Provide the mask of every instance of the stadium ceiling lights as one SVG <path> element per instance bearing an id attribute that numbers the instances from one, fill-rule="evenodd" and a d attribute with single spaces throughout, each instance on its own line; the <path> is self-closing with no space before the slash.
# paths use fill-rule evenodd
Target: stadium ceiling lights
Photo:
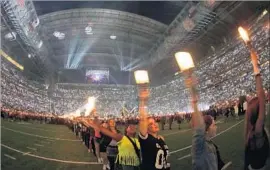
<path id="1" fill-rule="evenodd" d="M 38 48 L 41 48 L 43 44 L 43 41 L 40 41 L 38 45 Z"/>
<path id="2" fill-rule="evenodd" d="M 110 37 L 110 39 L 114 40 L 118 37 L 116 35 L 112 34 Z"/>
<path id="3" fill-rule="evenodd" d="M 93 34 L 92 29 L 92 28 L 89 24 L 85 29 L 85 33 L 88 35 L 92 35 Z"/>
<path id="4" fill-rule="evenodd" d="M 7 40 L 12 41 L 16 40 L 16 34 L 17 36 L 16 32 L 11 32 L 9 33 L 8 33 L 3 37 Z"/>
<path id="5" fill-rule="evenodd" d="M 56 31 L 52 34 L 60 40 L 64 39 L 65 38 L 65 34 L 58 31 Z"/>

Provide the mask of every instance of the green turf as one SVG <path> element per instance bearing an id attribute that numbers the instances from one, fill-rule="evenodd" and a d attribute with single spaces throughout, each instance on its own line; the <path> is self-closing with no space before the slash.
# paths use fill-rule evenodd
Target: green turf
<path id="1" fill-rule="evenodd" d="M 23 152 L 31 152 L 31 154 L 49 158 L 71 161 L 89 162 L 97 162 L 96 158 L 90 153 L 88 153 L 86 148 L 81 141 L 67 141 L 70 140 L 78 140 L 75 136 L 66 126 L 56 125 L 40 124 L 36 122 L 32 124 L 22 124 L 18 122 L 10 122 L 1 120 L 1 144 L 3 144 Z M 21 153 L 15 152 L 2 146 L 1 149 L 1 168 L 5 170 L 21 169 L 22 170 L 36 169 L 41 170 L 70 169 L 78 170 L 82 169 L 93 170 L 102 170 L 102 165 L 88 165 L 64 163 L 45 160 L 28 156 Z M 225 162 L 232 161 L 232 165 L 227 169 L 232 170 L 242 169 L 243 165 L 243 155 L 244 151 L 243 144 L 243 128 L 244 123 L 243 122 L 230 130 L 218 136 L 214 139 L 215 143 L 219 146 L 221 155 Z M 171 152 L 191 145 L 192 132 L 188 123 L 181 124 L 181 130 L 178 130 L 178 126 L 174 123 L 173 130 L 169 130 L 167 125 L 164 130 L 159 133 L 164 136 L 167 144 L 169 147 Z M 191 169 L 191 159 L 190 157 L 180 160 L 177 159 L 190 154 L 190 148 L 170 154 L 171 169 L 174 170 L 182 169 L 186 170 Z M 218 124 L 218 133 L 223 131 L 239 122 L 240 120 L 229 119 L 228 122 Z M 32 135 L 37 135 L 52 138 L 56 138 L 48 140 L 45 138 L 38 137 Z M 5 154 L 15 157 L 16 160 L 6 157 Z M 13 131 L 17 131 L 27 133 L 28 135 L 19 133 Z M 68 140 L 58 140 L 57 138 L 66 139 Z M 26 147 L 37 149 L 35 151 Z M 7 128 L 12 130 L 5 129 Z"/>

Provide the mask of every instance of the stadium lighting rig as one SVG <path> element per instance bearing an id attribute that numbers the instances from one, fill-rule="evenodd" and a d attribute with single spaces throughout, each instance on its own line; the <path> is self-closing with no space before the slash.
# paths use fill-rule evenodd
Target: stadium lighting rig
<path id="1" fill-rule="evenodd" d="M 116 35 L 112 34 L 111 36 L 110 34 L 110 39 L 114 40 L 118 37 Z"/>
<path id="2" fill-rule="evenodd" d="M 85 29 L 85 33 L 88 35 L 92 35 L 93 34 L 91 24 L 88 24 L 87 28 L 86 26 Z"/>
<path id="3" fill-rule="evenodd" d="M 65 34 L 61 32 L 57 31 L 56 30 L 53 34 L 54 36 L 60 40 L 64 39 L 65 38 Z"/>
<path id="4" fill-rule="evenodd" d="M 12 41 L 16 40 L 17 33 L 15 32 L 9 32 L 11 33 L 7 33 L 4 37 L 6 39 L 10 41 Z"/>

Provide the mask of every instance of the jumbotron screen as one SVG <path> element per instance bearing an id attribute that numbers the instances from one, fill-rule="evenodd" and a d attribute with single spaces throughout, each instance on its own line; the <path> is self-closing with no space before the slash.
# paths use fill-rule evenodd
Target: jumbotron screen
<path id="1" fill-rule="evenodd" d="M 87 83 L 91 83 L 104 84 L 108 84 L 109 82 L 109 69 L 95 70 L 97 69 L 87 69 L 86 72 L 86 79 Z"/>

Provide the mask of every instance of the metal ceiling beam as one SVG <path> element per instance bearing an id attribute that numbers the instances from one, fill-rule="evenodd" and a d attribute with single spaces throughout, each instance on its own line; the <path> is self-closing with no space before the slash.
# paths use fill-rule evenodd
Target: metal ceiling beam
<path id="1" fill-rule="evenodd" d="M 39 19 L 36 13 L 35 8 L 32 1 L 31 0 L 27 1 L 24 1 L 20 2 L 16 0 L 3 0 L 5 1 L 1 1 L 1 6 L 3 10 L 1 13 L 4 12 L 4 14 L 8 20 L 15 29 L 17 33 L 20 37 L 26 47 L 26 51 L 32 55 L 39 57 L 41 63 L 40 68 L 41 72 L 46 72 L 50 70 L 51 72 L 52 68 L 52 64 L 50 64 L 47 60 L 47 48 L 43 45 L 39 45 L 43 43 L 40 38 L 38 33 L 37 28 L 39 24 Z M 41 66 L 45 63 L 46 67 Z"/>
<path id="2" fill-rule="evenodd" d="M 184 38 L 188 39 L 185 41 L 188 41 L 194 37 L 195 36 L 191 34 L 198 34 L 198 32 L 208 24 L 211 22 L 211 18 L 213 18 L 212 13 L 211 13 L 213 8 L 218 4 L 221 2 L 216 2 L 214 3 L 216 4 L 211 7 L 207 8 L 204 3 L 206 2 L 200 2 L 194 6 L 193 2 L 188 2 L 186 5 L 177 16 L 174 21 L 170 24 L 164 36 L 165 37 L 158 41 L 158 45 L 154 45 L 156 46 L 154 48 L 150 50 L 149 55 L 150 53 L 150 60 L 146 58 L 147 63 L 149 61 L 152 66 L 164 58 L 168 57 L 172 50 L 179 42 L 183 42 Z M 186 19 L 188 18 L 192 19 L 195 25 L 195 27 L 190 31 L 190 33 L 184 28 L 183 23 L 184 19 Z M 194 16 L 189 17 L 188 15 L 190 7 L 195 7 L 197 11 L 194 15 Z M 169 31 L 174 29 L 178 31 L 169 32 Z M 193 30 L 193 29 L 197 29 L 195 28 L 200 28 L 197 30 Z M 189 33 L 188 37 L 185 36 Z M 179 44 L 178 47 L 179 49 Z"/>
<path id="3" fill-rule="evenodd" d="M 121 32 L 129 35 L 130 36 L 134 35 L 142 37 L 145 37 L 145 39 L 150 38 L 160 38 L 158 37 L 162 36 L 162 32 L 152 31 L 145 31 L 138 28 L 139 29 L 133 29 L 135 28 L 120 26 L 122 25 L 107 24 L 103 23 L 105 24 L 97 24 L 93 26 L 92 27 L 93 33 L 110 34 L 115 34 Z M 45 32 L 51 34 L 55 31 L 65 32 L 70 31 L 68 32 L 72 32 L 72 28 L 75 31 L 80 32 L 78 31 L 85 32 L 85 28 L 87 25 L 82 23 L 78 23 L 73 25 L 69 24 L 61 24 L 59 23 L 55 25 L 42 25 L 41 29 L 40 30 L 41 32 Z"/>
<path id="4" fill-rule="evenodd" d="M 115 70 L 120 70 L 119 66 L 117 65 L 113 65 L 109 63 L 106 64 L 102 63 L 104 64 L 99 64 L 97 65 L 96 63 L 92 63 L 86 64 L 82 63 L 84 64 L 80 64 L 78 68 L 78 69 L 82 68 L 91 67 L 96 67 L 96 66 L 108 68 L 113 68 Z"/>
<path id="5" fill-rule="evenodd" d="M 127 23 L 134 26 L 141 26 L 146 28 L 147 29 L 151 28 L 156 30 L 161 29 L 165 29 L 166 25 L 155 20 L 145 17 L 131 13 L 121 11 L 106 9 L 95 9 L 87 8 L 85 9 L 78 9 L 66 10 L 43 15 L 44 16 L 40 16 L 40 19 L 45 23 L 49 21 L 60 19 L 66 19 L 79 17 L 80 18 L 84 18 L 84 22 L 88 23 L 90 22 L 94 22 L 96 21 L 105 23 L 104 22 L 106 21 L 114 23 L 116 21 L 114 20 L 119 20 L 120 24 Z M 70 22 L 70 19 L 69 21 L 66 22 Z M 110 21 L 107 20 L 109 19 Z"/>
<path id="6" fill-rule="evenodd" d="M 103 22 L 98 22 L 92 21 L 91 24 L 93 28 L 98 27 L 96 28 L 103 27 L 105 28 L 110 27 L 116 27 L 121 28 L 124 30 L 143 33 L 148 34 L 153 34 L 151 35 L 158 34 L 162 34 L 165 29 L 166 28 L 161 29 L 155 28 L 150 28 L 146 26 L 138 25 L 133 24 L 135 23 L 128 23 L 120 21 L 116 19 L 114 20 L 106 18 L 105 20 L 105 18 L 101 20 Z M 80 18 L 73 18 L 71 19 L 67 19 L 63 20 L 59 19 L 60 20 L 55 20 L 51 22 L 44 23 L 44 26 L 45 24 L 47 28 L 45 29 L 52 27 L 61 27 L 59 26 L 65 27 L 70 26 L 74 27 L 79 25 L 83 27 L 84 29 L 87 25 L 88 27 L 89 20 L 88 22 L 83 20 Z"/>
<path id="7" fill-rule="evenodd" d="M 125 60 L 135 59 L 136 58 L 132 58 L 129 56 L 122 56 L 117 54 L 101 53 L 93 53 L 89 52 L 91 53 L 84 53 L 84 56 L 87 57 L 87 56 L 90 57 L 98 58 L 102 57 L 107 58 L 115 59 L 115 57 L 120 57 L 124 59 Z M 55 56 L 60 58 L 61 58 L 61 59 L 66 57 L 66 56 L 70 54 L 64 54 L 62 55 L 57 55 Z M 71 53 L 75 55 L 81 54 L 79 53 Z"/>
<path id="8" fill-rule="evenodd" d="M 8 19 L 26 45 L 33 48 L 37 50 L 39 50 L 38 44 L 39 44 L 41 40 L 40 39 L 38 34 L 36 30 L 36 28 L 39 22 L 34 6 L 32 1 L 24 1 L 24 4 L 20 4 L 18 1 L 14 0 L 3 0 L 1 4 L 6 14 Z M 36 21 L 37 23 L 34 22 Z"/>
<path id="9" fill-rule="evenodd" d="M 135 42 L 136 43 L 132 43 L 129 41 L 114 40 L 106 39 L 98 39 L 94 40 L 90 38 L 81 38 L 77 41 L 71 42 L 70 40 L 72 39 L 59 40 L 56 38 L 48 41 L 48 43 L 50 43 L 54 49 L 60 48 L 62 49 L 67 46 L 67 48 L 70 48 L 70 45 L 74 43 L 86 42 L 84 43 L 87 44 L 89 49 L 94 48 L 98 46 L 105 47 L 117 47 L 117 45 L 121 47 L 121 49 L 129 49 L 133 48 L 133 50 L 140 51 L 148 51 L 149 47 L 150 49 L 150 44 L 142 44 Z"/>
<path id="10" fill-rule="evenodd" d="M 131 55 L 131 58 L 145 53 L 157 38 L 159 38 L 167 27 L 166 25 L 149 18 L 130 13 L 120 11 L 103 9 L 87 9 L 75 9 L 55 12 L 41 16 L 40 17 L 41 24 L 40 31 L 42 38 L 54 49 L 49 52 L 54 54 L 59 53 L 55 47 L 58 46 L 56 38 L 55 43 L 51 43 L 50 40 L 54 40 L 52 35 L 54 31 L 59 31 L 65 33 L 66 35 L 65 39 L 60 41 L 66 42 L 66 44 L 59 45 L 64 47 L 67 51 L 69 49 L 64 46 L 68 46 L 73 42 L 69 41 L 77 38 L 85 40 L 89 39 L 84 37 L 88 37 L 91 39 L 96 39 L 88 43 L 90 47 L 96 48 L 96 45 L 108 48 L 112 48 L 113 55 L 126 56 Z M 89 25 L 90 24 L 93 30 L 94 35 L 85 35 L 85 27 Z M 108 38 L 113 34 L 116 35 L 117 39 L 113 41 Z M 81 55 L 78 58 L 73 58 L 77 62 L 82 60 Z M 88 48 L 79 48 L 77 52 L 83 51 Z M 95 44 L 94 41 L 98 41 Z"/>
<path id="11" fill-rule="evenodd" d="M 115 40 L 111 40 L 109 34 L 105 35 L 93 34 L 95 35 L 87 35 L 84 33 L 77 35 L 77 39 L 78 38 L 83 41 L 89 41 L 90 39 L 90 42 L 105 42 L 106 44 L 110 43 L 119 42 L 122 44 L 124 44 L 128 45 L 133 44 L 138 47 L 143 48 L 151 48 L 152 44 L 154 43 L 154 39 L 145 39 L 142 37 L 137 37 L 130 36 L 132 37 L 126 37 L 124 36 L 125 34 L 119 32 L 119 35 L 118 33 L 114 34 L 117 35 L 117 39 Z M 76 39 L 76 36 L 70 35 L 66 35 L 64 39 L 63 40 L 59 40 L 55 37 L 52 35 L 47 35 L 45 34 L 41 36 L 44 41 L 52 41 L 55 43 L 53 44 L 58 43 L 62 44 L 63 42 L 67 44 L 70 43 L 72 43 L 72 40 Z"/>
<path id="12" fill-rule="evenodd" d="M 231 5 L 226 6 L 229 8 L 227 9 L 228 8 L 223 9 L 224 11 L 222 14 L 225 19 L 226 17 L 227 16 L 232 12 L 238 8 L 243 2 L 238 2 L 235 6 L 234 5 L 232 9 Z M 198 40 L 206 34 L 207 34 L 208 30 L 214 28 L 217 24 L 222 23 L 222 20 L 219 19 L 219 15 L 221 15 L 221 13 L 216 13 L 218 14 L 217 17 L 217 22 L 213 23 L 214 24 L 210 25 L 210 27 L 201 34 L 199 35 L 201 36 L 197 37 L 195 41 L 197 41 Z M 232 2 L 230 3 L 234 3 L 236 2 Z"/>

